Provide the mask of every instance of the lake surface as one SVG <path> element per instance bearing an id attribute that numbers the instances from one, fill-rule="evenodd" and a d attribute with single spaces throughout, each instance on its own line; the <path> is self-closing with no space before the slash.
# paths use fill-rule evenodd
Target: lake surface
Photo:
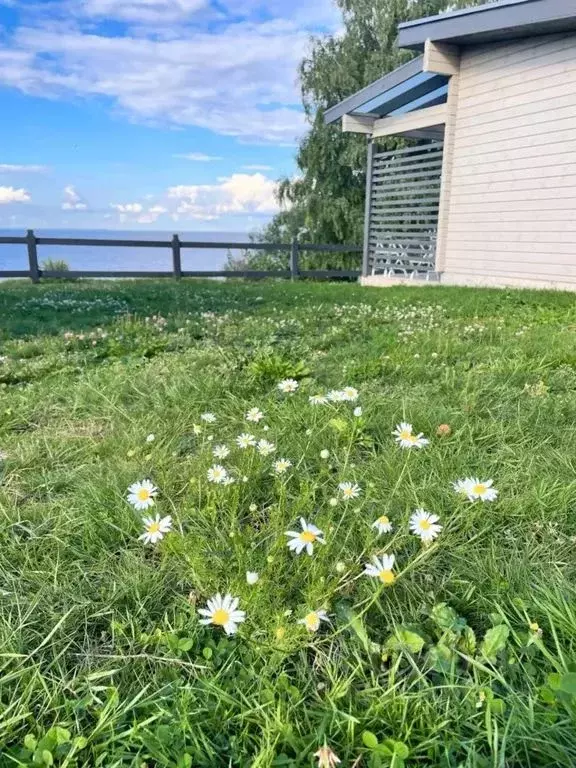
<path id="1" fill-rule="evenodd" d="M 45 259 L 64 259 L 72 270 L 111 270 L 171 271 L 172 267 L 171 249 L 94 246 L 55 246 L 39 245 L 38 250 L 38 259 L 40 263 Z M 171 240 L 174 231 L 87 230 L 39 229 L 34 232 L 39 237 L 156 240 Z M 226 249 L 182 249 L 182 270 L 217 270 L 223 268 L 229 254 Z M 26 245 L 0 244 L 0 270 L 28 270 Z M 209 242 L 246 242 L 250 239 L 247 233 L 229 232 L 183 232 L 177 232 L 181 240 Z M 25 236 L 25 231 L 11 229 L 0 229 L 0 236 Z M 232 255 L 241 255 L 241 250 L 235 250 Z"/>

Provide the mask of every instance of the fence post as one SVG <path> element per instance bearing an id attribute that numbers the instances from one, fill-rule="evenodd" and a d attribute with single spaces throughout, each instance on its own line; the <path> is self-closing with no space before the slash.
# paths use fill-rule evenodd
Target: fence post
<path id="1" fill-rule="evenodd" d="M 37 245 L 36 238 L 32 229 L 29 229 L 26 236 L 29 265 L 29 270 L 31 281 L 34 283 L 38 283 L 40 278 L 39 272 L 37 252 Z"/>
<path id="2" fill-rule="evenodd" d="M 364 232 L 362 276 L 368 276 L 370 269 L 370 236 L 372 208 L 372 191 L 373 165 L 375 150 L 375 143 L 371 136 L 368 138 L 367 159 L 365 211 Z"/>
<path id="3" fill-rule="evenodd" d="M 298 240 L 295 236 L 292 241 L 290 255 L 290 269 L 291 279 L 294 280 L 298 279 L 299 275 L 299 247 Z"/>
<path id="4" fill-rule="evenodd" d="M 171 248 L 172 246 L 173 268 L 173 274 L 175 279 L 177 280 L 181 279 L 182 274 L 181 265 L 181 247 L 179 238 L 178 234 L 174 234 L 172 239 Z"/>

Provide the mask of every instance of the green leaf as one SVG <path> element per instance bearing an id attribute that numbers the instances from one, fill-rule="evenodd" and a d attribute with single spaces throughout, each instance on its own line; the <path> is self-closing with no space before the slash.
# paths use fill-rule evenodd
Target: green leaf
<path id="1" fill-rule="evenodd" d="M 49 750 L 45 749 L 46 750 L 42 750 L 41 756 L 43 764 L 47 766 L 51 766 L 55 763 L 54 762 L 52 754 Z"/>
<path id="2" fill-rule="evenodd" d="M 455 611 L 447 603 L 443 602 L 438 604 L 433 607 L 429 617 L 442 629 L 447 630 L 452 629 L 458 621 L 458 617 Z"/>
<path id="3" fill-rule="evenodd" d="M 178 642 L 178 650 L 184 652 L 189 651 L 193 646 L 193 640 L 189 638 L 181 638 Z"/>
<path id="4" fill-rule="evenodd" d="M 395 629 L 395 633 L 386 641 L 386 647 L 391 650 L 400 651 L 407 651 L 413 654 L 420 653 L 425 645 L 425 640 L 421 635 L 414 631 L 405 627 L 400 626 Z"/>
<path id="5" fill-rule="evenodd" d="M 559 687 L 562 692 L 568 693 L 572 695 L 576 695 L 576 673 L 570 672 L 561 676 L 560 681 Z"/>
<path id="6" fill-rule="evenodd" d="M 346 432 L 348 428 L 348 422 L 341 418 L 334 418 L 329 421 L 329 426 L 336 431 L 342 433 Z"/>
<path id="7" fill-rule="evenodd" d="M 481 645 L 480 652 L 486 659 L 492 663 L 496 661 L 497 654 L 505 648 L 510 632 L 509 627 L 503 624 L 501 624 L 488 630 L 485 635 Z"/>
<path id="8" fill-rule="evenodd" d="M 395 756 L 396 756 L 404 760 L 408 758 L 410 753 L 407 745 L 399 741 L 395 742 L 394 752 Z"/>
<path id="9" fill-rule="evenodd" d="M 379 744 L 378 740 L 375 734 L 369 731 L 364 731 L 362 734 L 362 740 L 364 745 L 369 749 L 373 750 L 378 748 Z"/>
<path id="10" fill-rule="evenodd" d="M 494 714 L 503 715 L 505 711 L 505 702 L 501 699 L 497 698 L 493 698 L 489 704 L 490 711 Z"/>
<path id="11" fill-rule="evenodd" d="M 211 659 L 213 655 L 213 649 L 207 646 L 203 648 L 202 653 L 203 657 L 207 660 Z"/>
<path id="12" fill-rule="evenodd" d="M 436 671 L 443 672 L 449 672 L 456 657 L 454 651 L 443 643 L 439 641 L 436 645 L 431 647 L 428 654 L 429 662 Z"/>
<path id="13" fill-rule="evenodd" d="M 473 630 L 470 626 L 465 626 L 463 632 L 462 636 L 459 643 L 459 649 L 464 653 L 470 656 L 474 654 L 476 650 L 477 643 L 475 634 Z"/>
<path id="14" fill-rule="evenodd" d="M 88 740 L 86 737 L 82 736 L 78 736 L 74 738 L 73 744 L 76 750 L 81 750 L 85 748 L 88 744 Z"/>
<path id="15" fill-rule="evenodd" d="M 27 734 L 24 739 L 24 744 L 25 748 L 33 752 L 36 750 L 37 744 L 37 740 L 33 734 Z"/>

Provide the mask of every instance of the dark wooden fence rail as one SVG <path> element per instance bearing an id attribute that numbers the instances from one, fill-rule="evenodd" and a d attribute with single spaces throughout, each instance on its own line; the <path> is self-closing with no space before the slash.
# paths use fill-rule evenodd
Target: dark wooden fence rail
<path id="1" fill-rule="evenodd" d="M 0 236 L 0 244 L 21 244 L 27 247 L 29 270 L 0 270 L 0 278 L 29 277 L 34 283 L 38 283 L 41 277 L 52 278 L 107 278 L 172 277 L 178 279 L 185 277 L 239 277 L 258 278 L 271 277 L 297 279 L 303 277 L 326 279 L 335 278 L 351 278 L 360 276 L 360 270 L 301 270 L 299 263 L 299 257 L 301 252 L 324 253 L 347 253 L 362 254 L 362 247 L 343 245 L 319 245 L 299 243 L 296 239 L 289 243 L 253 243 L 184 241 L 176 234 L 169 240 L 132 240 L 108 238 L 103 239 L 38 237 L 29 229 L 25 237 L 7 236 Z M 38 259 L 38 245 L 158 248 L 165 248 L 172 251 L 172 271 L 136 271 L 72 270 L 64 272 L 40 269 Z M 182 249 L 218 249 L 251 251 L 258 250 L 271 252 L 284 251 L 289 254 L 289 270 L 251 270 L 189 271 L 183 270 L 181 261 Z"/>

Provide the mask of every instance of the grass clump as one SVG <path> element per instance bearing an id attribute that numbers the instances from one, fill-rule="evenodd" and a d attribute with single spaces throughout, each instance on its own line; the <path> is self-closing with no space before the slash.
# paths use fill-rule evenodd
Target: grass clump
<path id="1" fill-rule="evenodd" d="M 170 283 L 144 281 L 43 286 L 3 285 L 0 291 L 0 570 L 0 766 L 291 766 L 330 765 L 330 747 L 345 765 L 464 768 L 576 765 L 576 607 L 574 582 L 576 389 L 573 298 L 565 294 L 426 288 L 376 290 L 334 285 Z M 211 602 L 217 594 L 240 599 L 238 606 Z M 477 477 L 458 494 L 452 483 Z M 497 497 L 479 487 L 491 478 Z M 304 530 L 303 547 L 288 544 Z"/>

